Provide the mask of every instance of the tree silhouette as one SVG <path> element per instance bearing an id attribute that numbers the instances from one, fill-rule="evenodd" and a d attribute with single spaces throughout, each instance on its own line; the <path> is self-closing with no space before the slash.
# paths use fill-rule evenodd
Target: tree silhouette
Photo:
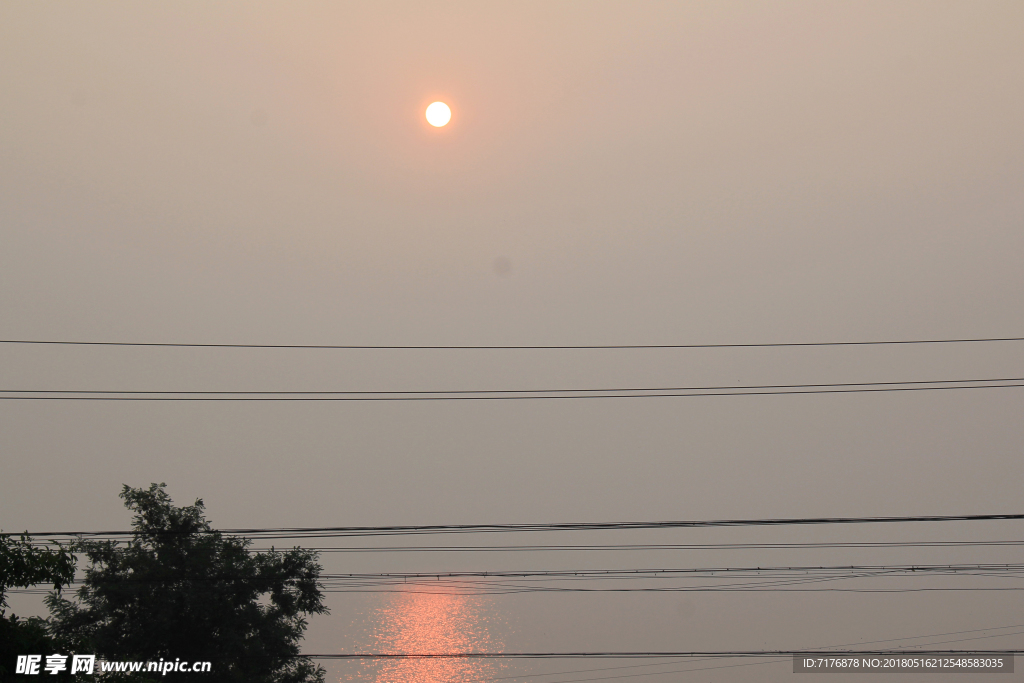
<path id="1" fill-rule="evenodd" d="M 299 644 L 307 625 L 305 615 L 326 613 L 319 582 L 318 553 L 297 548 L 286 551 L 251 552 L 249 539 L 228 537 L 212 529 L 205 517 L 202 499 L 187 507 L 175 507 L 163 484 L 152 484 L 147 490 L 124 487 L 120 495 L 134 515 L 131 541 L 83 541 L 77 546 L 90 561 L 75 602 L 54 595 L 49 598 L 52 633 L 68 642 L 80 642 L 106 660 L 212 662 L 212 673 L 169 673 L 159 679 L 179 681 L 234 681 L 250 683 L 302 683 L 323 681 L 324 671 L 299 655 Z M 146 680 L 138 675 L 124 680 Z"/>
<path id="2" fill-rule="evenodd" d="M 74 578 L 75 558 L 68 548 L 55 543 L 52 548 L 42 548 L 34 545 L 31 538 L 23 534 L 18 540 L 9 536 L 0 536 L 0 681 L 14 680 L 16 657 L 20 654 L 50 654 L 58 647 L 50 635 L 45 621 L 36 617 L 22 619 L 14 615 L 7 616 L 6 591 L 10 588 L 25 588 L 40 584 L 52 584 L 55 591 L 59 591 L 70 584 Z"/>

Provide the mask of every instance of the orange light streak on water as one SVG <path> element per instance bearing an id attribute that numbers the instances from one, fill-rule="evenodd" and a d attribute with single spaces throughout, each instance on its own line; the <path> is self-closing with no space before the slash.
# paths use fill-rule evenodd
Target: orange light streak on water
<path id="1" fill-rule="evenodd" d="M 476 597 L 456 595 L 404 592 L 391 596 L 389 603 L 374 613 L 375 626 L 370 636 L 374 651 L 388 653 L 417 653 L 424 654 L 483 651 L 501 651 L 504 647 L 493 635 L 488 627 L 487 600 Z M 373 680 L 377 683 L 451 683 L 494 676 L 503 664 L 493 660 L 454 659 L 406 659 L 377 661 L 364 680 Z"/>

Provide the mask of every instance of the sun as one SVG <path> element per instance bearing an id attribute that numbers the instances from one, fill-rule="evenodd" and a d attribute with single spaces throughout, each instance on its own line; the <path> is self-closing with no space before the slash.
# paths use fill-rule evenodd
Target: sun
<path id="1" fill-rule="evenodd" d="M 441 127 L 446 125 L 451 119 L 451 111 L 446 103 L 438 101 L 429 105 L 426 110 L 426 119 L 433 127 Z"/>

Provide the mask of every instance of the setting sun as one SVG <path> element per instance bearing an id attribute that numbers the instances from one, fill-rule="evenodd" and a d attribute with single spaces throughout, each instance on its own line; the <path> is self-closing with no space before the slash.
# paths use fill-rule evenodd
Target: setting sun
<path id="1" fill-rule="evenodd" d="M 451 120 L 451 110 L 445 103 L 437 101 L 429 105 L 426 110 L 426 119 L 432 126 L 439 127 L 445 126 Z"/>

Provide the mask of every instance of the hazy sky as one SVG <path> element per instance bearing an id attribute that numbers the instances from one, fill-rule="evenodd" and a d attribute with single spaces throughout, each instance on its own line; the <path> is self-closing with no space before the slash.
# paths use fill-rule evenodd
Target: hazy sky
<path id="1" fill-rule="evenodd" d="M 0 339 L 309 344 L 667 344 L 1024 336 L 1024 3 L 1010 2 L 538 2 L 534 3 L 4 2 L 0 7 Z M 233 527 L 1022 512 L 1022 388 L 904 394 L 407 404 L 216 404 L 4 402 L 0 406 L 0 525 L 5 531 L 126 527 L 118 488 L 165 480 L 177 502 L 204 497 L 215 525 Z M 0 389 L 362 390 L 579 388 L 888 381 L 1024 376 L 1024 344 L 907 347 L 608 351 L 329 351 L 25 347 L 0 344 Z M 486 607 L 508 632 L 492 635 L 511 649 L 788 649 L 1017 624 L 1023 604 L 1016 594 L 805 594 L 507 596 Z M 517 555 L 326 557 L 328 571 L 431 571 L 445 567 L 531 568 L 820 562 L 823 558 L 788 555 L 564 557 Z M 644 542 L 1021 536 L 1020 525 L 978 528 L 642 535 Z M 323 653 L 353 648 L 385 598 L 332 596 L 333 616 L 315 621 L 307 647 Z M 784 666 L 701 672 L 701 680 L 789 680 Z M 1013 555 L 936 553 L 898 561 L 1017 561 Z M 443 130 L 427 127 L 422 110 L 435 99 L 451 105 L 453 120 Z M 846 563 L 897 561 L 894 555 L 846 555 Z M 635 680 L 699 680 L 676 674 Z M 1020 646 L 1021 636 L 982 645 Z"/>

